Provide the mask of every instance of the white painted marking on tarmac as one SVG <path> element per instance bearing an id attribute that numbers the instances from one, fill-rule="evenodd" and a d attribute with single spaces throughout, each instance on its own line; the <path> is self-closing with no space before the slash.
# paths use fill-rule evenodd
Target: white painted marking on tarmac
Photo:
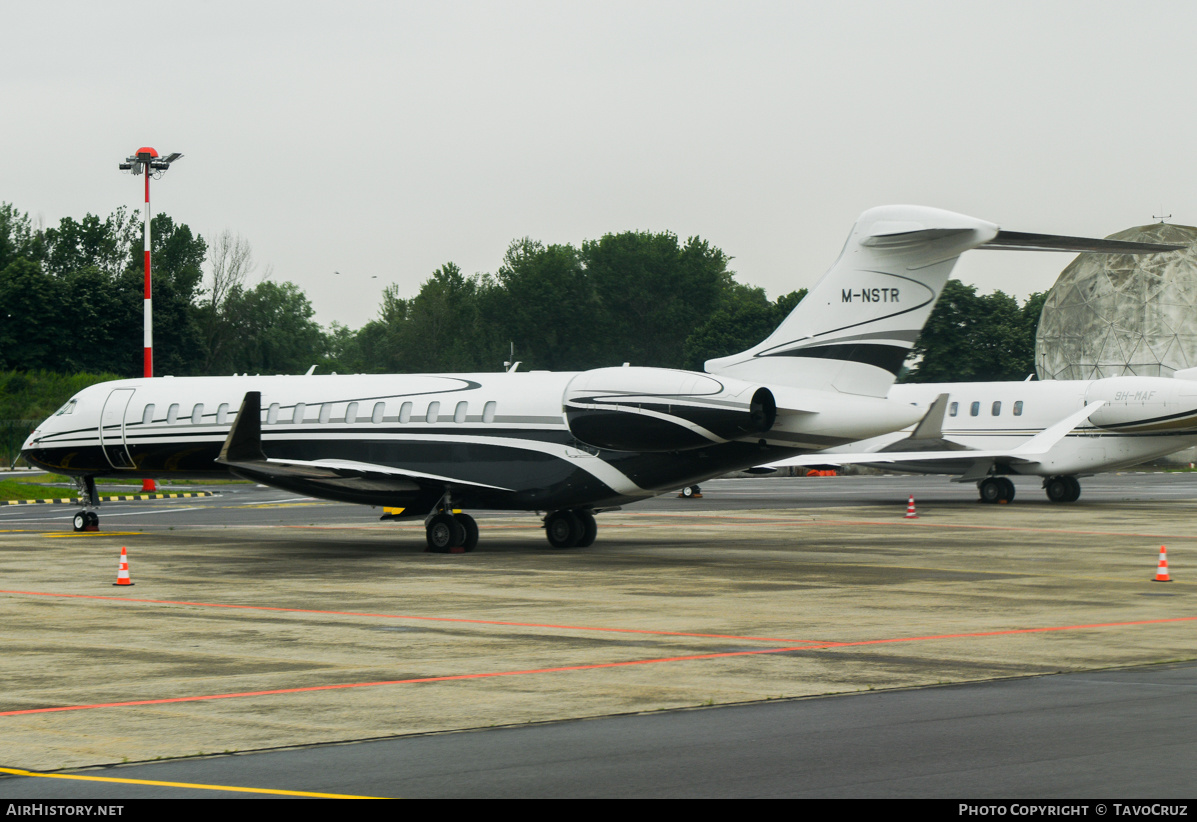
<path id="1" fill-rule="evenodd" d="M 317 501 L 315 497 L 306 496 L 302 497 L 298 497 L 273 500 L 261 500 L 232 503 L 226 507 L 232 507 L 250 505 L 267 505 L 296 502 L 309 501 Z"/>
<path id="2" fill-rule="evenodd" d="M 148 510 L 113 513 L 107 511 L 103 512 L 102 519 L 121 516 L 136 516 L 150 514 L 155 514 L 172 513 L 195 510 L 202 510 L 201 506 L 194 506 L 190 507 L 178 508 L 166 510 Z M 34 519 L 22 520 L 6 520 L 6 522 L 25 523 L 30 523 L 45 522 L 55 520 L 69 520 L 73 518 L 74 513 L 55 516 L 47 516 Z"/>

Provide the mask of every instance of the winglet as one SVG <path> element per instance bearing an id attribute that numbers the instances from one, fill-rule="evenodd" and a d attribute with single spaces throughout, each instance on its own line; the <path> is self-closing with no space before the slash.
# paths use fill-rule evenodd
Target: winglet
<path id="1" fill-rule="evenodd" d="M 948 403 L 949 394 L 939 394 L 926 414 L 909 437 L 912 440 L 937 440 L 943 438 L 942 425 Z"/>
<path id="2" fill-rule="evenodd" d="M 246 393 L 240 408 L 216 462 L 223 464 L 227 464 L 263 461 L 267 459 L 262 450 L 261 443 L 261 391 L 251 391 Z"/>
<path id="3" fill-rule="evenodd" d="M 1087 405 L 1078 411 L 1045 429 L 1012 452 L 1012 455 L 1021 457 L 1033 454 L 1042 454 L 1047 452 L 1077 426 L 1103 405 L 1106 401 L 1097 401 Z"/>

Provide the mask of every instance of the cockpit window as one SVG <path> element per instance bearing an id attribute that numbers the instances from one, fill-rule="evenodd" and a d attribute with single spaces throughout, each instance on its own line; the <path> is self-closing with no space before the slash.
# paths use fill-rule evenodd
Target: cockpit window
<path id="1" fill-rule="evenodd" d="M 72 414 L 77 404 L 77 399 L 71 399 L 55 413 L 55 416 L 59 416 L 63 415 Z"/>

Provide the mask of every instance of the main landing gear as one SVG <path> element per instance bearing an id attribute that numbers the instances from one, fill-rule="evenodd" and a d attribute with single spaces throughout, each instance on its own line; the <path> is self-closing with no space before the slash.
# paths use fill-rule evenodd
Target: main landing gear
<path id="1" fill-rule="evenodd" d="M 1075 476 L 1056 476 L 1044 478 L 1043 487 L 1050 501 L 1055 502 L 1074 502 L 1079 498 L 1081 491 L 1079 482 Z"/>
<path id="2" fill-rule="evenodd" d="M 597 525 L 593 512 L 585 509 L 568 509 L 551 512 L 544 519 L 544 525 L 549 543 L 554 548 L 560 549 L 578 547 L 588 547 L 593 543 L 597 535 Z"/>
<path id="3" fill-rule="evenodd" d="M 678 495 L 679 498 L 692 499 L 701 498 L 702 496 L 700 485 L 691 485 L 682 488 Z"/>
<path id="4" fill-rule="evenodd" d="M 450 498 L 447 492 L 425 520 L 426 536 L 429 551 L 439 553 L 461 553 L 474 551 L 479 539 L 479 528 L 474 518 L 467 514 L 454 512 Z M 550 546 L 559 549 L 590 546 L 598 535 L 594 511 L 590 509 L 566 509 L 554 511 L 544 517 L 544 525 Z"/>
<path id="5" fill-rule="evenodd" d="M 1013 501 L 1015 494 L 1015 488 L 1011 480 L 1005 477 L 989 477 L 977 484 L 981 501 L 987 503 L 1007 503 Z"/>
<path id="6" fill-rule="evenodd" d="M 438 553 L 471 552 L 477 546 L 479 535 L 478 526 L 474 518 L 467 514 L 441 510 L 426 519 L 426 537 L 429 550 Z"/>
<path id="7" fill-rule="evenodd" d="M 99 506 L 99 500 L 96 490 L 94 477 L 76 477 L 75 480 L 84 509 L 75 514 L 72 520 L 74 532 L 95 532 L 99 530 L 99 519 L 97 513 L 92 509 Z"/>

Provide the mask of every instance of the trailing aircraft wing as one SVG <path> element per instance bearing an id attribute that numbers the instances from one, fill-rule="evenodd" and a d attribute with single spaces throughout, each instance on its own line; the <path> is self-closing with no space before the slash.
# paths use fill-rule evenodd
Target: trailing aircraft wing
<path id="1" fill-rule="evenodd" d="M 216 461 L 237 472 L 269 484 L 285 483 L 289 480 L 303 480 L 334 485 L 344 489 L 391 490 L 398 492 L 416 492 L 427 489 L 435 490 L 450 487 L 506 491 L 510 488 L 466 481 L 446 476 L 396 467 L 351 460 L 323 459 L 313 461 L 267 458 L 261 448 L 261 392 L 251 391 L 246 393 L 239 411 Z"/>
<path id="2" fill-rule="evenodd" d="M 961 481 L 971 481 L 986 475 L 993 462 L 1029 464 L 1038 462 L 1070 432 L 1104 405 L 1105 401 L 1095 401 L 1042 431 L 1015 449 L 981 450 L 969 449 L 946 440 L 938 441 L 956 445 L 955 449 L 933 450 L 882 450 L 871 452 L 842 453 L 826 452 L 800 456 L 767 464 L 763 467 L 772 468 L 799 466 L 856 464 L 879 465 L 899 463 L 956 463 L 962 468 L 973 466 L 964 471 Z M 946 395 L 940 395 L 924 418 L 924 422 L 931 419 L 941 401 L 946 401 Z M 899 447 L 916 439 L 918 432 L 924 426 L 921 422 L 912 437 L 889 446 Z"/>

